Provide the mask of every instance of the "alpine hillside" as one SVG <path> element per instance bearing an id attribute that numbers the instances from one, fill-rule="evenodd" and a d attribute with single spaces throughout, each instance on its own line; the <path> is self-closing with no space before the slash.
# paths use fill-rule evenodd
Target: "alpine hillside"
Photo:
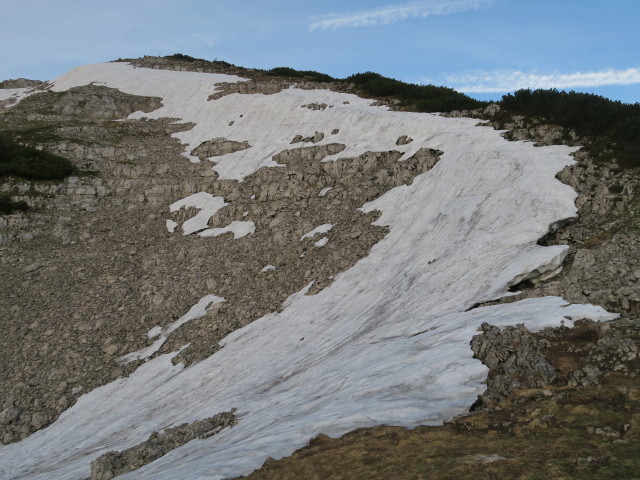
<path id="1" fill-rule="evenodd" d="M 633 446 L 640 434 L 640 358 L 640 213 L 635 133 L 637 106 L 602 107 L 604 99 L 538 92 L 521 92 L 489 106 L 445 88 L 411 86 L 367 72 L 339 81 L 322 74 L 285 69 L 260 71 L 179 56 L 147 57 L 79 67 L 48 83 L 22 79 L 0 83 L 0 326 L 0 477 L 8 479 L 223 479 L 252 474 L 252 478 L 618 478 L 640 472 Z M 596 102 L 601 116 L 627 108 L 620 122 L 586 129 L 589 110 L 578 120 L 563 113 L 584 107 Z M 566 103 L 557 111 L 532 109 L 528 95 Z"/>

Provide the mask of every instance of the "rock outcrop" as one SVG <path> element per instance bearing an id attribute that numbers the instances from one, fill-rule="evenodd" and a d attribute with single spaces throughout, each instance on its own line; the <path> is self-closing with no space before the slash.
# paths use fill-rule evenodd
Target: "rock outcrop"
<path id="1" fill-rule="evenodd" d="M 218 414 L 212 417 L 175 427 L 168 428 L 160 432 L 155 432 L 144 442 L 121 452 L 108 452 L 91 463 L 91 480 L 110 480 L 115 477 L 138 469 L 177 448 L 197 438 L 208 438 L 215 435 L 225 428 L 231 427 L 237 422 L 233 411 Z"/>

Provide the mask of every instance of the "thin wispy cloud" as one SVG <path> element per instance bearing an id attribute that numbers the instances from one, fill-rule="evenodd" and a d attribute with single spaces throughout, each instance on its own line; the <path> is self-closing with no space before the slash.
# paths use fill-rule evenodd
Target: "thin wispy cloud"
<path id="1" fill-rule="evenodd" d="M 465 93 L 487 93 L 506 92 L 529 88 L 535 89 L 540 88 L 544 89 L 555 88 L 560 89 L 598 87 L 620 85 L 627 85 L 640 84 L 640 68 L 629 68 L 621 70 L 610 69 L 598 71 L 566 73 L 555 73 L 547 74 L 522 72 L 518 70 L 498 70 L 449 75 L 440 82 Z"/>
<path id="2" fill-rule="evenodd" d="M 480 9 L 492 5 L 497 0 L 423 0 L 406 3 L 385 6 L 374 9 L 350 13 L 333 13 L 320 18 L 312 22 L 308 28 L 312 29 L 333 30 L 342 28 L 385 25 L 408 19 L 451 14 Z"/>

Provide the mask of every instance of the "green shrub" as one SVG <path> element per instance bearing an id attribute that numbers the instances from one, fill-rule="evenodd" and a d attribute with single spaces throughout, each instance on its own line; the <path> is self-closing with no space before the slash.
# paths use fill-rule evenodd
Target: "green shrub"
<path id="1" fill-rule="evenodd" d="M 75 168 L 71 162 L 67 159 L 51 153 L 20 144 L 3 135 L 0 135 L 0 177 L 5 176 L 13 176 L 36 180 L 59 180 L 64 178 L 75 172 Z"/>
<path id="2" fill-rule="evenodd" d="M 432 85 L 422 85 L 406 83 L 398 80 L 386 77 L 374 72 L 365 72 L 352 75 L 343 81 L 355 84 L 364 94 L 376 97 L 393 97 L 401 101 L 402 105 L 410 109 L 425 112 L 449 112 L 453 110 L 465 110 L 481 108 L 489 103 L 473 99 L 448 87 L 439 87 Z"/>
<path id="3" fill-rule="evenodd" d="M 191 56 L 179 53 L 175 53 L 175 54 L 169 56 L 166 58 L 171 58 L 177 60 L 192 62 L 195 62 L 201 60 Z"/>

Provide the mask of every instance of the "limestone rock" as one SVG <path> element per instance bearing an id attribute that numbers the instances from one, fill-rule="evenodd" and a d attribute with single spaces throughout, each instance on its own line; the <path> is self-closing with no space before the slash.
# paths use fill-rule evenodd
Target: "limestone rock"
<path id="1" fill-rule="evenodd" d="M 487 389 L 482 396 L 483 405 L 489 406 L 498 404 L 516 389 L 521 388 L 536 388 L 552 383 L 556 377 L 556 372 L 554 368 L 546 359 L 542 351 L 545 346 L 544 341 L 538 339 L 522 325 L 502 329 L 483 323 L 483 333 L 472 338 L 471 345 L 475 357 L 479 359 L 489 367 L 491 372 L 487 382 Z"/>
<path id="2" fill-rule="evenodd" d="M 246 141 L 242 142 L 234 141 L 226 139 L 227 138 L 218 137 L 201 144 L 192 151 L 191 154 L 198 157 L 202 160 L 204 160 L 209 157 L 220 156 L 230 153 L 247 149 L 251 147 Z"/>

